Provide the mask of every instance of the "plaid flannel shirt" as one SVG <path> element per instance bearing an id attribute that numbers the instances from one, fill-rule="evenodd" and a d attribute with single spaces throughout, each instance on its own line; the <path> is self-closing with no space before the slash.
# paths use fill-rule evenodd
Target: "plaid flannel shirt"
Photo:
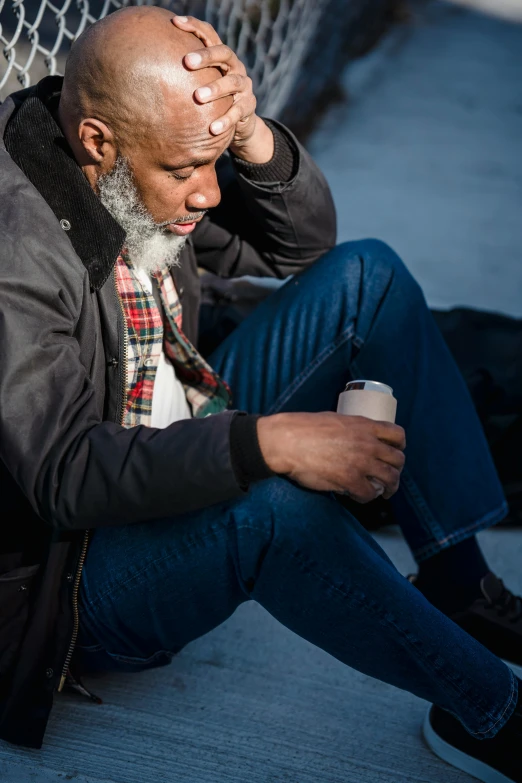
<path id="1" fill-rule="evenodd" d="M 153 388 L 162 347 L 168 359 L 173 363 L 178 378 L 182 382 L 192 415 L 199 418 L 225 410 L 231 402 L 230 388 L 212 369 L 182 332 L 182 308 L 170 269 L 166 266 L 154 275 L 153 284 L 158 286 L 165 316 L 160 311 L 152 294 L 145 290 L 124 253 L 117 258 L 115 270 L 117 289 L 123 305 L 128 337 L 127 368 L 127 400 L 123 426 L 130 427 L 142 424 L 150 426 L 151 422 Z"/>

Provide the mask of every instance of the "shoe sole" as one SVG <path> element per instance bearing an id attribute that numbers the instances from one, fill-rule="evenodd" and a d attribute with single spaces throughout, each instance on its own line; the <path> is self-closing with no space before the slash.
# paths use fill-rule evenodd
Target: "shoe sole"
<path id="1" fill-rule="evenodd" d="M 488 765 L 464 753 L 442 739 L 433 729 L 429 720 L 430 708 L 427 713 L 423 725 L 423 736 L 429 748 L 440 758 L 451 765 L 469 774 L 484 783 L 516 783 L 512 780 Z"/>

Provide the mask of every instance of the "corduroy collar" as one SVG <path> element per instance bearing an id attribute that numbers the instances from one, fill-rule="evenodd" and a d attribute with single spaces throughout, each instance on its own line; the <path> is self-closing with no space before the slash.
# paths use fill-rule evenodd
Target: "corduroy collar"
<path id="1" fill-rule="evenodd" d="M 50 75 L 42 80 L 30 91 L 11 118 L 5 132 L 4 141 L 8 153 L 39 192 L 53 211 L 70 240 L 74 249 L 88 271 L 92 289 L 100 289 L 108 278 L 125 240 L 125 232 L 105 208 L 92 189 L 77 163 L 67 142 L 53 115 L 57 110 L 63 78 Z"/>

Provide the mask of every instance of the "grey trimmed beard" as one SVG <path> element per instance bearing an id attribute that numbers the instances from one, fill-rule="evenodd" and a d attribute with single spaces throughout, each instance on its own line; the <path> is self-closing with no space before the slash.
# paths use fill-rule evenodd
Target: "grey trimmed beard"
<path id="1" fill-rule="evenodd" d="M 99 199 L 112 216 L 126 232 L 125 247 L 133 267 L 150 275 L 158 271 L 165 266 L 179 265 L 180 255 L 187 238 L 170 233 L 165 227 L 166 223 L 156 224 L 139 196 L 127 158 L 119 156 L 112 170 L 98 179 Z"/>

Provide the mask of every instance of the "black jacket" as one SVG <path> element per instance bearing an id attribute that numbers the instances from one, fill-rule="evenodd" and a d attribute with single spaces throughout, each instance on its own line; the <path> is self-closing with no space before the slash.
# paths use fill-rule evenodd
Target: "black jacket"
<path id="1" fill-rule="evenodd" d="M 0 531 L 0 738 L 40 748 L 54 694 L 70 662 L 77 629 L 76 598 L 90 527 L 133 523 L 180 513 L 236 497 L 248 489 L 248 482 L 267 476 L 250 417 L 230 411 L 206 418 L 177 422 L 162 430 L 144 427 L 123 428 L 121 407 L 125 378 L 122 352 L 124 323 L 113 274 L 114 264 L 124 241 L 124 233 L 96 197 L 73 158 L 54 117 L 61 86 L 60 77 L 48 77 L 34 87 L 12 95 L 0 107 L 0 451 L 1 526 Z M 200 290 L 197 266 L 226 277 L 248 274 L 283 277 L 303 270 L 335 244 L 335 213 L 329 190 L 319 170 L 288 130 L 273 123 L 277 153 L 266 167 L 252 167 L 237 161 L 225 173 L 222 204 L 201 222 L 183 252 L 180 266 L 173 273 L 182 300 L 186 335 L 196 344 Z M 286 169 L 287 181 L 262 181 L 282 170 Z"/>

